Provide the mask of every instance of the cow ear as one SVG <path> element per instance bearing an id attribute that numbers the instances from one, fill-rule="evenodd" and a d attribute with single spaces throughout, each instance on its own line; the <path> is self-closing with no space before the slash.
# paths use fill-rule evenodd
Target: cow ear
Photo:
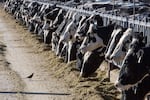
<path id="1" fill-rule="evenodd" d="M 145 36 L 142 42 L 144 43 L 142 44 L 147 44 L 147 36 Z"/>
<path id="2" fill-rule="evenodd" d="M 144 52 L 143 50 L 139 50 L 137 53 L 138 63 L 141 63 Z"/>

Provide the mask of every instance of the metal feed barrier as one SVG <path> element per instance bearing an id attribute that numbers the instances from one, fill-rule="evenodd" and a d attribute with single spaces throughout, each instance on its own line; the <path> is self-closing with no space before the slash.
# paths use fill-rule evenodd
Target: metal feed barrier
<path id="1" fill-rule="evenodd" d="M 104 22 L 104 25 L 107 25 L 110 21 L 114 21 L 115 22 L 119 25 L 123 26 L 124 27 L 130 27 L 134 29 L 134 31 L 139 32 L 143 32 L 146 37 L 147 35 L 147 41 L 149 46 L 150 44 L 150 18 L 145 18 L 147 17 L 140 18 L 142 17 L 138 14 L 130 16 L 118 16 L 112 13 L 109 12 L 113 12 L 116 10 L 112 11 L 104 11 L 106 12 L 102 11 L 103 12 L 90 11 L 82 9 L 79 9 L 75 8 L 62 5 L 58 4 L 56 4 L 56 7 L 59 7 L 63 9 L 69 10 L 75 12 L 77 12 L 81 14 L 88 15 L 95 14 L 99 15 L 103 18 Z M 46 1 L 42 2 L 44 1 L 34 1 L 37 2 L 47 5 L 54 5 L 51 3 Z M 103 8 L 102 9 L 103 11 Z"/>

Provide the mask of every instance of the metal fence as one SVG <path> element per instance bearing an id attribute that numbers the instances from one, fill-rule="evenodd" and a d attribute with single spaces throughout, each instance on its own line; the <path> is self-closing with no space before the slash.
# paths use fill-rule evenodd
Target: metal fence
<path id="1" fill-rule="evenodd" d="M 150 18 L 144 17 L 142 17 L 138 14 L 130 16 L 122 16 L 116 15 L 113 13 L 110 12 L 116 12 L 114 11 L 103 11 L 99 12 L 95 11 L 90 11 L 79 8 L 81 9 L 79 9 L 75 7 L 75 8 L 62 5 L 58 5 L 60 4 L 56 5 L 56 7 L 60 7 L 60 8 L 72 11 L 77 12 L 81 14 L 85 14 L 89 15 L 94 14 L 100 15 L 103 19 L 104 23 L 104 25 L 107 25 L 110 21 L 114 21 L 115 22 L 119 25 L 123 26 L 124 27 L 131 27 L 135 30 L 133 31 L 139 32 L 143 32 L 148 39 L 147 40 L 149 46 L 150 44 Z M 40 1 L 37 2 L 44 4 L 50 4 L 51 6 L 51 3 L 44 1 L 46 2 Z"/>

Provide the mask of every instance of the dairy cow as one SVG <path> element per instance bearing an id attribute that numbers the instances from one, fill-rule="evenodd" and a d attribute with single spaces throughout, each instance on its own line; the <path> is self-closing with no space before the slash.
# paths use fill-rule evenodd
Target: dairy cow
<path id="1" fill-rule="evenodd" d="M 98 48 L 99 47 L 103 46 L 104 47 L 105 45 L 105 48 L 107 44 L 111 35 L 111 34 L 113 31 L 115 24 L 113 24 L 106 26 L 98 27 L 93 23 L 91 23 L 89 29 L 87 33 L 87 36 L 85 37 L 83 42 L 80 48 L 79 48 L 81 52 L 86 53 L 84 52 L 91 51 L 92 51 Z"/>
<path id="2" fill-rule="evenodd" d="M 51 11 L 44 15 L 45 24 L 47 25 L 43 26 L 44 32 L 44 43 L 49 44 L 51 43 L 52 33 L 53 32 L 57 29 L 55 28 L 53 28 L 51 27 L 53 22 L 57 16 L 59 12 L 60 8 L 55 8 L 55 9 Z"/>
<path id="3" fill-rule="evenodd" d="M 91 15 L 91 16 L 85 19 L 83 19 L 83 23 L 82 21 L 81 25 L 77 30 L 75 35 L 74 35 L 76 39 L 82 41 L 87 34 L 88 30 L 89 30 L 90 24 L 91 21 L 96 22 L 94 23 L 98 26 L 103 26 L 103 22 L 101 17 L 98 15 Z"/>
<path id="4" fill-rule="evenodd" d="M 115 68 L 117 67 L 117 66 L 113 64 L 111 59 L 110 58 L 110 57 L 113 52 L 113 51 L 115 48 L 120 39 L 124 32 L 125 30 L 126 32 L 126 28 L 121 27 L 123 26 L 116 25 L 112 33 L 106 48 L 105 53 L 105 59 L 109 64 L 108 68 L 108 72 L 107 75 L 108 73 L 108 78 L 110 78 L 110 71 Z"/>
<path id="5" fill-rule="evenodd" d="M 127 89 L 132 86 L 133 86 L 138 83 L 142 81 L 143 80 L 145 76 L 149 75 L 150 61 L 149 63 L 150 52 L 149 54 L 150 50 L 150 47 L 144 47 L 146 43 L 145 44 L 145 39 L 142 39 L 144 38 L 140 36 L 136 36 L 136 38 L 134 37 L 131 42 L 130 47 L 123 61 L 122 67 L 119 74 L 118 81 L 117 79 L 116 85 L 117 87 L 123 90 Z"/>
<path id="6" fill-rule="evenodd" d="M 129 43 L 131 42 L 132 38 L 134 35 L 133 29 L 132 28 L 128 28 L 123 34 L 123 35 L 120 39 L 115 48 L 113 51 L 113 52 L 110 57 L 110 59 L 114 65 L 118 66 L 120 69 L 123 60 L 128 49 Z"/>
<path id="7" fill-rule="evenodd" d="M 85 59 L 85 55 L 83 58 L 83 61 L 81 69 L 81 71 L 80 75 L 84 77 L 87 77 L 93 73 L 97 69 L 104 59 L 104 52 L 106 48 L 105 48 L 113 31 L 114 29 L 115 24 L 111 24 L 107 26 L 96 27 L 94 24 L 95 23 L 91 23 L 86 37 L 85 38 L 80 48 L 79 49 L 82 53 L 93 52 L 98 52 L 99 54 L 99 61 L 98 63 L 100 64 L 95 64 L 98 62 L 88 63 L 92 61 L 88 60 L 85 60 L 91 57 L 89 55 L 88 58 Z M 89 70 L 92 69 L 94 70 Z"/>
<path id="8" fill-rule="evenodd" d="M 77 42 L 78 40 L 79 43 L 79 45 L 80 47 L 82 43 L 84 38 L 85 38 L 87 33 L 89 29 L 90 23 L 90 21 L 92 21 L 99 27 L 103 25 L 103 23 L 102 18 L 98 15 L 91 15 L 91 16 L 87 18 L 88 17 L 83 18 L 83 20 L 78 28 L 74 36 Z M 81 70 L 82 65 L 84 56 L 84 53 L 79 50 L 78 50 L 76 55 L 77 59 L 76 68 L 80 70 Z"/>
<path id="9" fill-rule="evenodd" d="M 30 2 L 29 6 L 28 4 L 28 9 L 27 16 L 25 16 L 26 18 L 26 22 L 27 20 L 26 24 L 27 23 L 29 31 L 35 33 L 36 28 L 38 24 L 36 23 L 39 21 L 35 20 L 40 18 L 36 18 L 37 13 L 40 11 L 41 5 L 37 2 Z"/>
<path id="10" fill-rule="evenodd" d="M 64 52 L 67 52 L 65 50 L 67 49 L 65 49 L 67 45 L 63 43 L 65 42 L 61 41 L 64 39 L 62 38 L 61 40 L 61 37 L 63 37 L 63 35 L 65 32 L 69 24 L 71 23 L 72 19 L 73 12 L 69 11 L 68 11 L 66 15 L 64 20 L 55 32 L 54 37 L 53 39 L 52 37 L 52 41 L 54 41 L 54 38 L 59 41 L 55 41 L 56 55 L 60 57 L 64 57 L 65 56 Z"/>
<path id="11" fill-rule="evenodd" d="M 79 22 L 80 22 L 81 17 L 82 16 L 76 13 L 73 13 L 75 14 L 71 17 L 74 18 L 72 20 L 68 25 L 66 29 L 63 34 L 63 35 L 60 36 L 60 38 L 59 42 L 65 42 L 63 43 L 67 44 L 66 51 L 65 62 L 70 62 L 71 60 L 75 60 L 76 58 L 76 52 L 77 50 L 76 49 L 74 35 L 78 27 Z M 75 49 L 72 49 L 73 48 Z"/>
<path id="12" fill-rule="evenodd" d="M 122 93 L 121 100 L 145 100 L 147 98 L 147 100 L 149 100 L 149 96 L 147 97 L 148 93 L 149 95 L 150 90 L 150 84 L 149 86 L 150 80 L 150 76 L 148 76 L 144 78 L 141 82 L 142 83 L 139 83 L 135 86 L 131 88 L 130 88 L 127 90 L 122 91 Z"/>
<path id="13" fill-rule="evenodd" d="M 107 46 L 105 53 L 105 59 L 109 62 L 111 62 L 110 57 L 110 56 L 115 48 L 120 39 L 124 32 L 125 30 L 126 32 L 126 28 L 124 28 L 118 25 L 116 25 L 112 33 L 108 43 Z"/>
<path id="14" fill-rule="evenodd" d="M 57 48 L 60 37 L 60 36 L 64 29 L 67 24 L 68 20 L 68 18 L 67 18 L 69 13 L 68 11 L 64 17 L 64 19 L 58 27 L 55 32 L 52 33 L 52 37 L 51 41 L 52 45 L 52 51 L 53 51 L 57 52 Z M 56 55 L 60 55 L 58 54 L 56 53 Z M 59 53 L 59 50 L 58 51 Z"/>

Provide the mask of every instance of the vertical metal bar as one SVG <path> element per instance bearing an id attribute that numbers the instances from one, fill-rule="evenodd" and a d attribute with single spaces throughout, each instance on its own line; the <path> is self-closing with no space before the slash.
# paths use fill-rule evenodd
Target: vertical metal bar
<path id="1" fill-rule="evenodd" d="M 133 10 L 133 18 L 135 21 L 135 0 L 133 0 L 134 5 Z"/>
<path id="2" fill-rule="evenodd" d="M 115 12 L 114 12 L 115 0 L 113 0 L 113 6 L 112 11 L 113 9 L 113 16 Z"/>

